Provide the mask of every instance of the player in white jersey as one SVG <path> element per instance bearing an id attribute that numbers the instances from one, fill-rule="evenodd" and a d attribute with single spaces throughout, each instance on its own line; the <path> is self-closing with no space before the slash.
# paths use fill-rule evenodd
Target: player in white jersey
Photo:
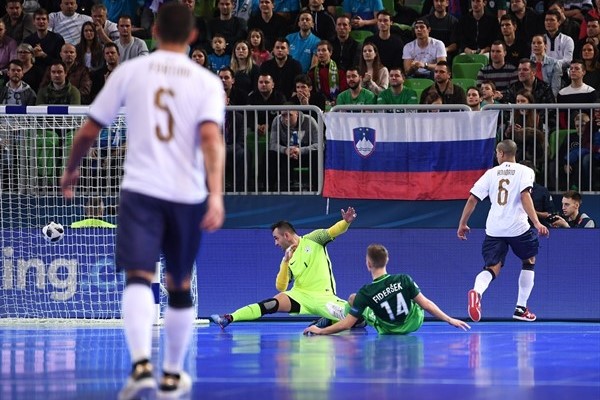
<path id="1" fill-rule="evenodd" d="M 151 361 L 152 333 L 155 309 L 151 282 L 155 274 L 154 265 L 162 250 L 166 261 L 166 284 L 169 295 L 168 306 L 164 316 L 165 344 L 162 378 L 158 390 L 161 398 L 176 398 L 191 391 L 191 379 L 183 370 L 183 364 L 192 332 L 195 315 L 190 289 L 192 267 L 198 251 L 202 229 L 211 231 L 220 228 L 224 219 L 222 188 L 225 152 L 220 129 L 224 119 L 225 100 L 222 84 L 216 76 L 186 57 L 187 44 L 195 39 L 194 22 L 188 8 L 176 1 L 161 6 L 153 29 L 160 49 L 151 55 L 127 62 L 116 69 L 90 108 L 88 118 L 76 135 L 66 169 L 61 180 L 64 197 L 73 198 L 73 186 L 77 183 L 79 162 L 96 139 L 101 128 L 110 124 L 122 106 L 126 108 L 127 132 L 127 153 L 119 207 L 116 258 L 117 268 L 126 270 L 126 285 L 123 293 L 122 308 L 126 338 L 133 366 L 126 384 L 119 394 L 119 399 L 140 398 L 153 395 L 157 388 Z"/>
<path id="2" fill-rule="evenodd" d="M 490 198 L 491 206 L 486 223 L 486 235 L 482 248 L 485 265 L 483 271 L 477 275 L 473 289 L 468 292 L 468 312 L 471 319 L 478 322 L 481 318 L 481 297 L 493 279 L 498 276 L 503 265 L 510 246 L 514 254 L 522 260 L 522 268 L 519 279 L 518 303 L 512 318 L 524 321 L 534 321 L 537 317 L 527 309 L 527 302 L 534 284 L 534 267 L 539 245 L 538 234 L 548 237 L 548 229 L 539 222 L 530 193 L 533 186 L 535 175 L 533 170 L 516 162 L 517 144 L 511 140 L 505 140 L 497 144 L 496 155 L 499 165 L 489 170 L 474 184 L 464 208 L 459 224 L 457 235 L 461 240 L 466 240 L 466 236 L 470 229 L 467 224 L 479 201 Z M 537 232 L 529 226 L 528 217 L 532 221 Z"/>

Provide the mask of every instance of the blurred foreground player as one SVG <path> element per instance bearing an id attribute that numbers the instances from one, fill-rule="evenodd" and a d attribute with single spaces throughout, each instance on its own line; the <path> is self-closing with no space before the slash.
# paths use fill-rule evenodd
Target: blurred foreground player
<path id="1" fill-rule="evenodd" d="M 101 127 L 110 125 L 121 107 L 126 107 L 128 145 L 119 208 L 116 257 L 117 266 L 127 272 L 122 304 L 125 334 L 133 366 L 126 384 L 119 394 L 119 399 L 140 398 L 154 393 L 157 388 L 151 361 L 152 333 L 155 310 L 151 282 L 155 274 L 155 263 L 162 251 L 166 260 L 166 284 L 169 295 L 168 306 L 164 317 L 165 345 L 162 377 L 158 386 L 158 398 L 178 398 L 191 390 L 191 379 L 183 370 L 183 363 L 191 335 L 195 316 L 190 289 L 193 263 L 199 248 L 202 229 L 212 231 L 221 227 L 224 219 L 223 191 L 224 149 L 220 128 L 223 122 L 225 103 L 222 84 L 217 77 L 188 58 L 186 54 L 187 44 L 195 39 L 194 20 L 186 5 L 173 2 L 161 6 L 153 29 L 160 49 L 149 56 L 131 60 L 116 69 L 90 108 L 88 118 L 75 137 L 68 164 L 61 181 L 64 197 L 71 198 L 79 175 L 78 164 L 96 138 Z"/>
<path id="2" fill-rule="evenodd" d="M 418 286 L 409 275 L 403 274 L 391 275 L 387 273 L 387 265 L 390 257 L 387 250 L 383 245 L 373 244 L 367 247 L 366 265 L 373 278 L 373 282 L 363 286 L 357 293 L 350 296 L 350 310 L 344 319 L 330 326 L 323 328 L 313 325 L 304 330 L 304 334 L 312 334 L 323 335 L 337 333 L 351 328 L 363 317 L 367 324 L 374 327 L 381 334 L 407 334 L 420 328 L 424 319 L 424 310 L 441 320 L 466 331 L 471 327 L 464 322 L 448 316 L 437 305 L 422 294 Z"/>
<path id="3" fill-rule="evenodd" d="M 527 302 L 534 285 L 534 267 L 539 245 L 538 234 L 548 236 L 548 230 L 539 220 L 530 195 L 536 175 L 531 168 L 516 162 L 517 144 L 511 140 L 504 140 L 496 145 L 496 157 L 499 165 L 489 170 L 474 184 L 464 208 L 459 224 L 457 235 L 461 240 L 467 240 L 466 236 L 470 229 L 467 224 L 478 202 L 489 196 L 491 204 L 486 223 L 486 234 L 482 247 L 482 252 L 485 264 L 483 271 L 477 275 L 473 289 L 468 292 L 468 312 L 471 319 L 476 322 L 481 319 L 481 298 L 493 279 L 497 277 L 503 265 L 510 246 L 514 254 L 522 260 L 522 269 L 520 274 L 518 296 L 513 318 L 524 321 L 535 321 L 536 315 L 528 310 Z M 529 226 L 528 215 L 534 227 Z"/>
<path id="4" fill-rule="evenodd" d="M 325 246 L 338 236 L 345 232 L 356 217 L 356 211 L 351 206 L 346 210 L 341 210 L 342 219 L 331 227 L 327 229 L 319 229 L 300 237 L 288 221 L 280 221 L 272 225 L 272 232 L 275 244 L 283 250 L 284 254 L 276 280 L 276 288 L 280 293 L 271 298 L 241 308 L 230 314 L 220 315 L 216 314 L 211 316 L 212 321 L 224 328 L 234 321 L 246 321 L 255 320 L 266 314 L 281 312 L 293 314 L 310 314 L 322 316 L 325 321 L 331 320 L 336 321 L 344 317 L 344 312 L 347 302 L 337 297 L 335 280 L 333 274 L 331 262 Z M 290 290 L 286 290 L 292 279 L 294 283 Z"/>

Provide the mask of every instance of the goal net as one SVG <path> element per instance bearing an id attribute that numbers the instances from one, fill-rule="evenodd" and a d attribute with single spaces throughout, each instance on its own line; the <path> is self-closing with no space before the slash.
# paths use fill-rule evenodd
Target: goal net
<path id="1" fill-rule="evenodd" d="M 75 133 L 85 119 L 86 107 L 27 107 L 27 113 L 11 113 L 11 108 L 0 109 L 0 159 L 1 173 L 0 188 L 2 199 L 0 206 L 1 255 L 0 274 L 0 323 L 14 321 L 68 321 L 115 322 L 121 318 L 121 297 L 124 286 L 124 274 L 116 271 L 114 254 L 116 217 L 126 142 L 126 126 L 124 116 L 120 114 L 110 127 L 103 129 L 81 166 L 81 176 L 74 201 L 63 200 L 59 187 L 59 181 Z M 64 225 L 65 235 L 61 241 L 52 244 L 44 240 L 41 230 L 50 220 Z M 158 310 L 163 311 L 167 301 L 162 264 L 158 259 L 159 281 L 153 285 Z M 196 275 L 194 271 L 192 289 L 195 305 L 197 297 Z"/>

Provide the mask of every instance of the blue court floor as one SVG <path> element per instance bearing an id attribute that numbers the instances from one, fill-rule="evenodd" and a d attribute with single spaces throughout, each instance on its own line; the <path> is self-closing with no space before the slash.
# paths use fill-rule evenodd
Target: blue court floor
<path id="1" fill-rule="evenodd" d="M 511 322 L 488 322 L 473 324 L 471 332 L 463 332 L 440 322 L 426 322 L 419 332 L 408 336 L 378 336 L 371 328 L 355 330 L 335 336 L 301 336 L 305 322 L 255 322 L 231 324 L 224 332 L 214 325 L 196 327 L 186 367 L 194 380 L 192 399 L 326 400 L 331 399 L 406 399 L 417 400 L 428 399 L 577 400 L 600 399 L 600 324 L 589 323 Z M 87 327 L 83 328 L 53 327 L 0 328 L 0 399 L 58 399 L 114 399 L 131 368 L 121 328 Z M 161 328 L 156 328 L 153 361 L 160 359 Z"/>

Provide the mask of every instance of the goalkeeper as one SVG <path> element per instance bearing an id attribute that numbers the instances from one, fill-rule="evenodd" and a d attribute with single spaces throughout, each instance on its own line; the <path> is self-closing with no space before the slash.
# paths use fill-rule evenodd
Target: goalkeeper
<path id="1" fill-rule="evenodd" d="M 273 297 L 241 308 L 230 314 L 220 315 L 216 314 L 211 316 L 212 321 L 224 328 L 234 321 L 246 321 L 255 320 L 266 314 L 280 313 L 317 315 L 330 320 L 337 321 L 344 318 L 347 302 L 336 296 L 336 285 L 332 270 L 332 265 L 325 246 L 338 236 L 345 232 L 356 217 L 356 212 L 351 206 L 347 210 L 341 210 L 342 220 L 327 229 L 319 229 L 300 237 L 288 221 L 279 221 L 271 226 L 273 237 L 277 246 L 284 250 L 284 255 L 276 281 L 276 287 L 279 293 Z M 287 290 L 290 281 L 294 282 L 291 289 Z"/>

